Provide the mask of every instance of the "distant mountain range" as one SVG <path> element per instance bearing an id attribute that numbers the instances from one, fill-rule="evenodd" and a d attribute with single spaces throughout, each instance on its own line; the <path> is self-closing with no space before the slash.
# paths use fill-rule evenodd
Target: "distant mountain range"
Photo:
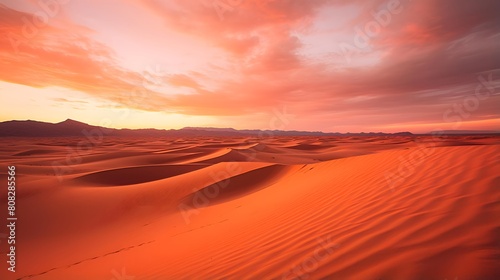
<path id="1" fill-rule="evenodd" d="M 228 136 L 260 136 L 264 137 L 275 136 L 410 136 L 415 135 L 410 132 L 386 133 L 381 132 L 357 133 L 337 133 L 339 132 L 328 133 L 317 131 L 293 131 L 271 130 L 239 130 L 231 128 L 195 127 L 187 127 L 180 129 L 172 129 L 168 130 L 162 129 L 116 129 L 90 125 L 85 123 L 69 119 L 58 123 L 51 123 L 29 120 L 17 120 L 0 122 L 0 137 L 79 137 L 99 134 L 105 136 L 128 137 L 190 137 L 203 136 L 207 137 Z M 440 134 L 454 135 L 500 134 L 500 131 L 483 131 L 461 130 L 445 130 Z"/>
<path id="2" fill-rule="evenodd" d="M 409 136 L 414 135 L 409 132 L 387 133 L 378 132 L 362 133 L 327 133 L 316 131 L 293 131 L 271 130 L 237 130 L 232 128 L 190 127 L 186 127 L 178 130 L 172 129 L 168 130 L 160 129 L 116 129 L 90 125 L 85 123 L 69 119 L 58 123 L 51 123 L 29 120 L 20 121 L 18 120 L 0 122 L 0 137 L 83 137 L 81 136 L 100 134 L 104 136 L 131 137 L 177 137 L 216 136 L 320 136 Z"/>

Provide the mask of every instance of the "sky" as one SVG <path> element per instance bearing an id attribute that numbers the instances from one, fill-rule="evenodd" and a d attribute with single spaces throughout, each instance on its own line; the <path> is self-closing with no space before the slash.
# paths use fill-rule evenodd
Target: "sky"
<path id="1" fill-rule="evenodd" d="M 0 120 L 32 120 L 59 122 L 69 118 L 95 125 L 120 128 L 232 127 L 238 129 L 270 129 L 336 132 L 407 131 L 418 133 L 440 130 L 500 130 L 500 1 L 494 0 L 348 0 L 162 0 L 0 0 Z"/>

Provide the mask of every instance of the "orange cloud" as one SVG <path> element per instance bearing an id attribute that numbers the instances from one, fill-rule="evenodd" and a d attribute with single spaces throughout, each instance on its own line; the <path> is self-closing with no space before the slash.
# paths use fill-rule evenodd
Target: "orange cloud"
<path id="1" fill-rule="evenodd" d="M 84 33 L 86 29 L 68 22 L 60 23 L 64 28 L 54 26 L 49 24 L 38 27 L 27 19 L 32 19 L 31 15 L 11 9 L 2 5 L 0 9 L 0 16 L 3 20 L 0 35 L 0 79 L 4 81 L 36 87 L 60 86 L 85 92 L 99 98 L 129 105 L 129 106 L 141 109 L 162 109 L 155 106 L 155 103 L 148 103 L 147 98 L 140 98 L 141 102 L 130 102 L 132 96 L 138 100 L 140 96 L 147 95 L 156 100 L 165 100 L 160 94 L 145 89 L 140 86 L 143 79 L 141 75 L 121 68 L 113 56 L 113 52 L 104 45 L 90 38 L 90 34 Z M 32 34 L 25 31 L 30 29 Z"/>

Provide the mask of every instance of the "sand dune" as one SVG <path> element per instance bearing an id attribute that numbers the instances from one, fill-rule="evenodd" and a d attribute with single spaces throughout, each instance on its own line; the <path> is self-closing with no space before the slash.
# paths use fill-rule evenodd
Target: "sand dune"
<path id="1" fill-rule="evenodd" d="M 279 165 L 271 165 L 256 169 L 234 176 L 230 177 L 230 180 L 224 179 L 215 183 L 198 190 L 192 193 L 184 199 L 181 203 L 185 203 L 194 208 L 197 207 L 196 202 L 196 197 L 204 197 L 207 202 L 207 206 L 232 200 L 260 190 L 263 188 L 269 187 L 276 183 L 283 177 L 289 173 L 290 167 Z"/>
<path id="2" fill-rule="evenodd" d="M 15 165 L 18 172 L 17 202 L 19 206 L 17 236 L 18 271 L 14 274 L 0 269 L 0 279 L 126 279 L 126 275 L 142 279 L 500 279 L 500 189 L 500 142 L 496 137 L 434 137 L 306 137 L 159 139 L 106 138 L 91 149 L 79 152 L 74 149 L 74 141 L 60 138 L 1 140 L 0 159 L 3 166 Z M 6 188 L 0 191 L 1 209 L 6 208 Z M 0 178 L 5 182 L 7 176 L 5 168 L 0 171 Z M 0 245 L 2 256 L 7 249 L 3 241 Z"/>

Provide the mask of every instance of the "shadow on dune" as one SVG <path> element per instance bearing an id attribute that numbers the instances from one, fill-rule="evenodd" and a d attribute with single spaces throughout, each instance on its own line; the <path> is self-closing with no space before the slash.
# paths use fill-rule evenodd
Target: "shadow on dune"
<path id="1" fill-rule="evenodd" d="M 215 183 L 200 189 L 197 191 L 185 197 L 182 201 L 189 206 L 196 208 L 218 204 L 239 198 L 266 188 L 274 184 L 287 174 L 291 167 L 282 165 L 272 165 L 253 170 Z"/>
<path id="2" fill-rule="evenodd" d="M 191 172 L 206 167 L 206 165 L 162 165 L 158 166 L 143 166 L 114 169 L 96 172 L 88 174 L 73 179 L 81 183 L 108 186 L 119 186 L 136 184 L 159 180 L 168 178 Z"/>

